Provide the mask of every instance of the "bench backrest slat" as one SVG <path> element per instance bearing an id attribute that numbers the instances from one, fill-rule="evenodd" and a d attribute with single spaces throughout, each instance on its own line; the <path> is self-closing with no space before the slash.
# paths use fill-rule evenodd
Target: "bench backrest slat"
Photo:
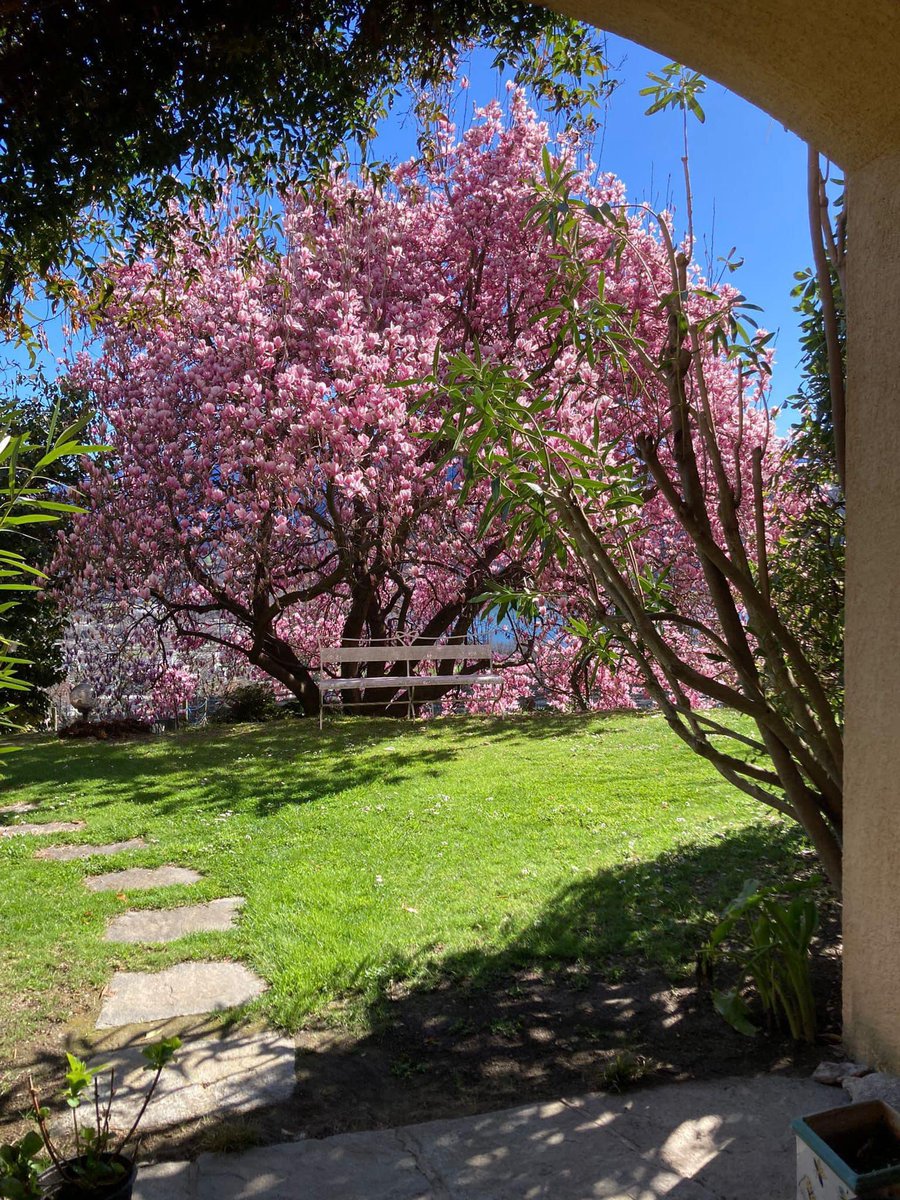
<path id="1" fill-rule="evenodd" d="M 338 647 L 319 647 L 320 663 L 369 662 L 387 662 L 436 661 L 449 660 L 464 661 L 493 660 L 493 647 L 489 644 L 457 644 L 449 645 L 433 644 Z"/>

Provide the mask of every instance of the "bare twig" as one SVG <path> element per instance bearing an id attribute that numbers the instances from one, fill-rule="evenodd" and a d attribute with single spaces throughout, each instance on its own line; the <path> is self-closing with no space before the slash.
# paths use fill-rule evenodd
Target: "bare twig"
<path id="1" fill-rule="evenodd" d="M 115 1092 L 115 1068 L 111 1068 L 110 1073 L 109 1091 L 103 1121 L 104 1136 L 108 1137 L 110 1124 L 112 1106 Z"/>
<path id="2" fill-rule="evenodd" d="M 158 1083 L 163 1068 L 159 1067 L 156 1071 L 153 1081 L 144 1098 L 143 1103 L 131 1127 L 126 1135 L 122 1138 L 117 1147 L 115 1153 L 119 1154 L 132 1138 L 141 1120 Z"/>
<path id="3" fill-rule="evenodd" d="M 45 1147 L 54 1165 L 61 1174 L 63 1173 L 62 1162 L 51 1139 L 39 1097 L 34 1086 L 31 1074 L 28 1074 L 28 1086 L 33 1109 Z"/>
<path id="4" fill-rule="evenodd" d="M 829 261 L 823 241 L 823 227 L 821 203 L 821 171 L 818 151 L 809 145 L 808 152 L 808 215 L 814 262 L 823 319 L 837 469 L 841 487 L 845 489 L 846 463 L 846 399 L 842 357 L 832 275 L 835 264 Z"/>

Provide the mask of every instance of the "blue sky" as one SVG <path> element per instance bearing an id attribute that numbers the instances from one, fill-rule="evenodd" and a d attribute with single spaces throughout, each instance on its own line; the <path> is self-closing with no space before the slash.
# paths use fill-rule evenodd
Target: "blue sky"
<path id="1" fill-rule="evenodd" d="M 745 266 L 727 279 L 763 309 L 758 322 L 777 334 L 772 400 L 778 406 L 795 390 L 799 380 L 797 322 L 790 296 L 794 271 L 809 264 L 810 254 L 805 202 L 806 145 L 769 116 L 711 81 L 702 99 L 707 123 L 690 122 L 690 137 L 698 263 L 736 249 Z M 593 153 L 599 169 L 616 173 L 625 183 L 631 198 L 666 207 L 682 208 L 681 115 L 673 112 L 644 116 L 649 100 L 639 95 L 649 70 L 657 70 L 666 62 L 658 54 L 611 35 L 607 39 L 607 57 L 620 84 L 609 101 Z M 490 70 L 489 56 L 483 52 L 471 56 L 461 65 L 471 82 L 458 118 L 461 125 L 471 113 L 471 106 L 506 96 L 505 78 Z M 374 149 L 376 157 L 400 160 L 415 153 L 416 128 L 405 104 L 399 101 L 383 128 Z M 54 320 L 47 329 L 51 350 L 44 363 L 52 375 L 55 357 L 62 352 L 61 322 Z M 791 421 L 785 413 L 777 423 L 785 432 Z"/>
<path id="2" fill-rule="evenodd" d="M 811 254 L 806 205 L 806 144 L 767 114 L 712 81 L 701 99 L 706 113 L 705 125 L 693 120 L 689 130 L 698 260 L 704 262 L 708 245 L 716 255 L 725 255 L 735 246 L 745 265 L 728 280 L 765 311 L 756 319 L 777 334 L 773 397 L 778 404 L 795 391 L 799 378 L 798 321 L 790 300 L 794 272 L 810 264 Z M 633 199 L 664 200 L 668 190 L 681 197 L 680 113 L 666 112 L 645 117 L 648 98 L 638 95 L 648 72 L 666 61 L 637 45 L 611 36 L 607 53 L 623 82 L 610 101 L 600 166 L 621 176 Z"/>

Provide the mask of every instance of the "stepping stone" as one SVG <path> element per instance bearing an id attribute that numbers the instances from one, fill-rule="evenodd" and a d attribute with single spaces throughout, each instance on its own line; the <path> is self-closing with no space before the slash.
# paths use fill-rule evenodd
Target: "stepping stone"
<path id="1" fill-rule="evenodd" d="M 81 821 L 74 822 L 50 822 L 38 824 L 23 823 L 7 826 L 0 826 L 0 837 L 5 837 L 25 835 L 42 835 L 77 832 L 85 828 L 85 822 Z"/>
<path id="2" fill-rule="evenodd" d="M 184 962 L 159 972 L 116 972 L 107 991 L 97 1023 L 97 1029 L 148 1022 L 225 1010 L 243 1004 L 265 992 L 267 984 L 244 965 L 233 962 Z"/>
<path id="3" fill-rule="evenodd" d="M 22 814 L 35 811 L 40 807 L 37 803 L 31 803 L 22 801 L 15 804 L 0 807 L 0 815 L 11 814 Z"/>
<path id="4" fill-rule="evenodd" d="M 65 862 L 95 856 L 104 856 L 137 849 L 145 848 L 147 844 L 142 837 L 129 840 L 101 845 L 82 845 L 52 846 L 44 848 L 36 852 L 35 858 Z"/>
<path id="5" fill-rule="evenodd" d="M 238 1035 L 187 1042 L 177 1054 L 175 1062 L 163 1071 L 157 1088 L 141 1123 L 141 1130 L 150 1131 L 176 1125 L 210 1114 L 231 1116 L 264 1106 L 284 1103 L 289 1100 L 296 1086 L 294 1039 L 268 1031 L 252 1035 Z M 113 1116 L 116 1127 L 130 1128 L 152 1078 L 138 1047 L 130 1047 L 120 1052 L 103 1052 L 102 1060 L 115 1066 L 116 1084 Z M 101 1099 L 108 1088 L 109 1074 L 101 1076 Z"/>
<path id="6" fill-rule="evenodd" d="M 173 885 L 190 884 L 197 882 L 202 878 L 201 874 L 193 870 L 171 865 L 157 868 L 134 868 L 86 877 L 83 882 L 88 889 L 95 892 L 109 890 L 121 891 L 132 890 L 142 890 Z"/>
<path id="7" fill-rule="evenodd" d="M 236 915 L 245 900 L 241 897 L 220 898 L 206 903 L 178 907 L 166 910 L 139 910 L 122 913 L 110 922 L 105 933 L 105 940 L 128 943 L 172 941 L 194 932 L 225 931 L 233 927 Z"/>

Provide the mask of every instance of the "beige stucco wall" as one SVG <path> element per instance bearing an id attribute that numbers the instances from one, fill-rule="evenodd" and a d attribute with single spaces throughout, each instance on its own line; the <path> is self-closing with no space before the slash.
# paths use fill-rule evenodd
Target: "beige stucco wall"
<path id="1" fill-rule="evenodd" d="M 849 345 L 848 466 L 848 579 L 846 645 L 846 682 L 844 984 L 845 1032 L 856 1055 L 900 1068 L 900 335 L 900 151 L 851 174 L 849 188 L 848 306 L 853 318 Z"/>
<path id="2" fill-rule="evenodd" d="M 845 1036 L 855 1054 L 900 1071 L 900 614 L 900 89 L 896 82 L 900 43 L 900 0 L 758 0 L 747 7 L 721 0 L 562 0 L 553 6 L 685 62 L 756 103 L 838 162 L 847 172 L 849 200 L 848 365 L 848 576 L 847 580 L 844 955 Z"/>
<path id="3" fill-rule="evenodd" d="M 554 0 L 551 6 L 643 44 L 675 60 L 687 63 L 765 109 L 847 169 L 877 158 L 900 145 L 900 90 L 897 86 L 897 62 L 900 51 L 900 2 L 896 0 L 756 0 L 747 6 L 728 0 Z"/>

